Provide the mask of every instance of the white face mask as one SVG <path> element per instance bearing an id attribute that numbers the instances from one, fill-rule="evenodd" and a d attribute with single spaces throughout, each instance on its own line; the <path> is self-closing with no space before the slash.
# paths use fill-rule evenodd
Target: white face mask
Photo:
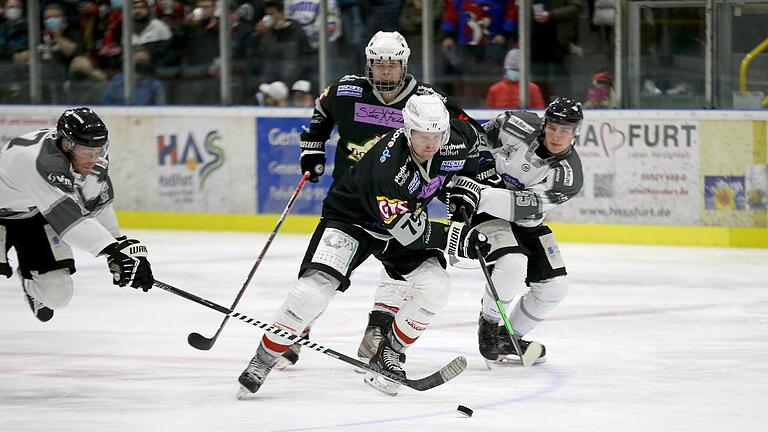
<path id="1" fill-rule="evenodd" d="M 20 8 L 19 8 L 14 7 L 6 9 L 6 10 L 4 14 L 5 18 L 11 21 L 14 21 L 20 18 L 22 14 L 22 12 Z"/>
<path id="2" fill-rule="evenodd" d="M 505 70 L 505 77 L 510 80 L 513 81 L 519 81 L 519 71 L 510 69 Z"/>

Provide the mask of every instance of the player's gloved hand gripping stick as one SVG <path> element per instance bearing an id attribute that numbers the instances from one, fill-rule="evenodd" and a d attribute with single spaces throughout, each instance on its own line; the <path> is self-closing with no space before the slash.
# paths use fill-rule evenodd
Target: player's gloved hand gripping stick
<path id="1" fill-rule="evenodd" d="M 310 172 L 304 172 L 303 176 L 297 187 L 293 193 L 281 215 L 275 227 L 271 233 L 266 243 L 252 267 L 245 282 L 236 297 L 230 308 L 231 311 L 236 307 L 260 264 L 267 251 L 288 214 L 291 210 L 300 191 L 310 176 Z M 188 343 L 193 347 L 200 350 L 210 350 L 213 345 L 221 333 L 229 318 L 229 315 L 224 318 L 213 337 L 207 338 L 198 333 L 194 332 L 188 335 Z"/>

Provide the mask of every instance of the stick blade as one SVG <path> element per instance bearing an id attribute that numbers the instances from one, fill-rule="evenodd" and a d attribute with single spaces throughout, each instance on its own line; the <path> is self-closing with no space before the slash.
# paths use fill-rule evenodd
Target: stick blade
<path id="1" fill-rule="evenodd" d="M 210 350 L 212 346 L 216 339 L 210 339 L 205 337 L 198 333 L 194 332 L 188 335 L 187 341 L 193 348 L 204 351 Z"/>
<path id="2" fill-rule="evenodd" d="M 425 391 L 443 384 L 448 381 L 456 377 L 466 369 L 467 365 L 467 359 L 463 356 L 459 356 L 446 365 L 438 371 L 426 377 L 415 380 L 405 380 L 404 384 L 418 391 Z"/>

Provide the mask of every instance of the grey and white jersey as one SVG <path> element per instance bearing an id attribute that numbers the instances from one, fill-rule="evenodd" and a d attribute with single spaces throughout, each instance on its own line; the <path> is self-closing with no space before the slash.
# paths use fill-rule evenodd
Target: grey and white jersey
<path id="1" fill-rule="evenodd" d="M 75 173 L 67 156 L 58 148 L 55 137 L 56 129 L 43 129 L 12 139 L 0 148 L 0 218 L 9 219 L 28 218 L 39 212 L 66 243 L 96 255 L 121 235 L 112 204 L 114 196 L 112 185 L 108 175 L 108 159 L 101 159 L 88 176 Z"/>
<path id="2" fill-rule="evenodd" d="M 496 170 L 503 180 L 504 188 L 487 188 L 482 191 L 478 211 L 528 227 L 539 225 L 548 211 L 566 202 L 579 192 L 583 184 L 583 176 L 580 158 L 573 147 L 563 154 L 555 156 L 550 155 L 543 144 L 542 119 L 534 113 L 523 111 L 505 112 L 482 126 L 486 129 L 488 141 L 485 148 L 481 150 L 481 156 L 490 154 L 494 160 Z"/>

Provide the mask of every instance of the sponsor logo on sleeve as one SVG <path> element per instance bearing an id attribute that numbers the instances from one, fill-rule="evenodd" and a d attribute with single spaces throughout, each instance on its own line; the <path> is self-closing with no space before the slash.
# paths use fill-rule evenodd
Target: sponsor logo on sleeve
<path id="1" fill-rule="evenodd" d="M 446 160 L 441 163 L 441 167 L 440 169 L 444 171 L 457 171 L 461 170 L 464 166 L 465 162 L 465 160 Z"/>
<path id="2" fill-rule="evenodd" d="M 507 123 L 515 126 L 519 129 L 528 134 L 533 134 L 536 130 L 535 128 L 523 120 L 513 115 L 508 118 Z"/>
<path id="3" fill-rule="evenodd" d="M 61 185 L 67 188 L 72 188 L 72 181 L 65 175 L 59 175 L 51 173 L 46 177 L 50 183 L 54 185 Z"/>
<path id="4" fill-rule="evenodd" d="M 337 89 L 336 96 L 345 96 L 358 97 L 358 98 L 362 96 L 363 88 L 359 86 L 351 85 L 339 85 Z"/>
<path id="5" fill-rule="evenodd" d="M 420 185 L 420 181 L 419 177 L 420 177 L 418 173 L 414 173 L 414 176 L 408 186 L 408 190 L 410 194 L 414 193 L 418 188 Z"/>
<path id="6" fill-rule="evenodd" d="M 560 163 L 563 169 L 563 175 L 564 173 L 563 181 L 563 185 L 568 187 L 573 186 L 573 170 L 567 160 L 562 160 Z"/>
<path id="7" fill-rule="evenodd" d="M 384 164 L 383 163 L 391 156 L 390 150 L 389 148 L 385 148 L 382 153 L 382 154 L 379 159 L 380 163 Z"/>
<path id="8" fill-rule="evenodd" d="M 406 213 L 409 211 L 408 206 L 408 202 L 396 199 L 391 199 L 384 196 L 377 196 L 376 198 L 382 220 L 385 224 L 389 224 L 397 215 Z"/>
<path id="9" fill-rule="evenodd" d="M 403 164 L 400 168 L 394 180 L 400 186 L 404 185 L 405 182 L 410 172 L 407 168 L 407 165 Z"/>

